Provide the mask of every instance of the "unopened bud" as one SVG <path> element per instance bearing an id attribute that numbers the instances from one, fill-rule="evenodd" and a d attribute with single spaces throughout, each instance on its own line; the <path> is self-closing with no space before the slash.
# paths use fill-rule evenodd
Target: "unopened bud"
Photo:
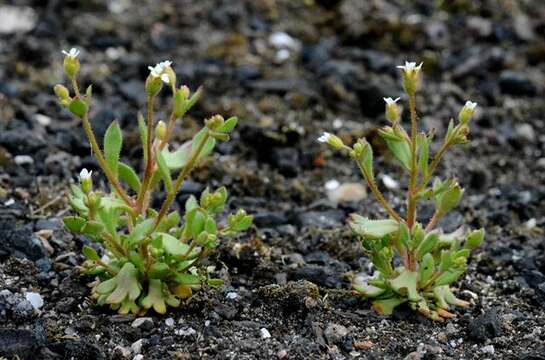
<path id="1" fill-rule="evenodd" d="M 92 188 L 92 171 L 88 171 L 85 167 L 84 169 L 82 169 L 79 175 L 79 179 L 81 184 L 82 190 L 85 194 L 89 194 Z"/>
<path id="2" fill-rule="evenodd" d="M 414 95 L 418 86 L 419 74 L 422 66 L 422 62 L 417 66 L 415 62 L 407 62 L 406 60 L 405 65 L 396 67 L 402 69 L 403 83 L 404 88 L 406 92 L 410 95 Z"/>
<path id="3" fill-rule="evenodd" d="M 158 122 L 155 128 L 155 135 L 157 139 L 162 140 L 165 138 L 167 130 L 167 128 L 166 124 L 162 121 L 158 121 Z"/>
<path id="4" fill-rule="evenodd" d="M 471 119 L 474 113 L 477 103 L 475 102 L 467 101 L 464 106 L 461 110 L 458 116 L 458 118 L 461 124 L 468 124 Z"/>
<path id="5" fill-rule="evenodd" d="M 213 130 L 222 125 L 223 125 L 224 121 L 224 118 L 220 115 L 214 115 L 206 121 L 206 127 L 212 130 Z"/>
<path id="6" fill-rule="evenodd" d="M 337 136 L 329 133 L 325 132 L 317 139 L 319 142 L 326 143 L 331 147 L 336 150 L 343 149 L 344 145 L 343 141 Z"/>
<path id="7" fill-rule="evenodd" d="M 146 80 L 145 87 L 145 89 L 149 97 L 153 97 L 157 95 L 161 89 L 162 87 L 162 81 L 160 76 L 155 76 L 151 73 Z"/>
<path id="8" fill-rule="evenodd" d="M 63 50 L 62 52 L 65 56 L 63 65 L 66 75 L 71 79 L 75 78 L 75 77 L 79 71 L 80 65 L 78 58 L 77 58 L 80 52 L 77 48 L 73 48 L 68 51 Z"/>
<path id="9" fill-rule="evenodd" d="M 386 103 L 386 106 L 385 110 L 386 118 L 392 123 L 396 123 L 399 119 L 399 108 L 397 104 L 395 103 L 400 99 L 399 97 L 395 99 L 395 100 L 390 97 L 386 98 L 383 98 Z"/>
<path id="10" fill-rule="evenodd" d="M 61 101 L 65 100 L 69 100 L 70 98 L 69 90 L 64 86 L 60 84 L 58 84 L 54 86 L 54 91 L 57 96 Z"/>

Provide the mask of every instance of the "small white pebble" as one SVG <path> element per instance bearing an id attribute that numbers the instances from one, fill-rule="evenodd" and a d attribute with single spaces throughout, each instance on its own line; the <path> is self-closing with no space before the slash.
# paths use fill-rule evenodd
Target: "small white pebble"
<path id="1" fill-rule="evenodd" d="M 43 126 L 47 126 L 50 125 L 51 121 L 51 118 L 45 115 L 41 114 L 37 113 L 39 114 L 35 114 L 35 118 L 37 122 Z"/>
<path id="2" fill-rule="evenodd" d="M 285 49 L 281 49 L 277 51 L 275 55 L 275 62 L 278 63 L 282 63 L 290 58 L 291 55 L 289 50 Z"/>
<path id="3" fill-rule="evenodd" d="M 265 328 L 261 328 L 260 331 L 260 335 L 262 339 L 272 338 L 271 337 L 271 335 L 269 331 Z"/>
<path id="4" fill-rule="evenodd" d="M 333 120 L 333 128 L 338 129 L 340 129 L 343 125 L 343 120 L 339 118 L 337 118 Z"/>
<path id="5" fill-rule="evenodd" d="M 176 330 L 175 333 L 177 335 L 185 337 L 187 336 L 191 336 L 195 334 L 196 334 L 196 330 L 192 328 L 186 328 L 188 329 L 184 329 Z"/>
<path id="6" fill-rule="evenodd" d="M 495 349 L 493 345 L 488 345 L 483 347 L 482 346 L 481 350 L 484 354 L 485 353 L 493 355 L 495 353 Z"/>
<path id="7" fill-rule="evenodd" d="M 35 310 L 37 310 L 41 308 L 44 304 L 43 298 L 42 297 L 39 293 L 31 292 L 27 292 L 25 295 L 26 300 L 28 300 L 32 305 Z"/>
<path id="8" fill-rule="evenodd" d="M 142 352 L 143 340 L 144 339 L 140 339 L 131 344 L 131 349 L 134 354 L 139 354 Z"/>
<path id="9" fill-rule="evenodd" d="M 175 322 L 173 318 L 168 318 L 165 320 L 165 324 L 169 327 L 175 326 L 174 325 Z"/>
<path id="10" fill-rule="evenodd" d="M 31 156 L 27 155 L 18 155 L 14 157 L 14 160 L 15 164 L 19 165 L 32 164 L 34 163 L 34 159 Z"/>
<path id="11" fill-rule="evenodd" d="M 531 230 L 535 228 L 537 224 L 537 222 L 535 218 L 532 218 L 523 224 L 524 226 L 527 230 Z"/>
<path id="12" fill-rule="evenodd" d="M 227 292 L 226 298 L 232 300 L 236 299 L 238 296 L 239 295 L 235 292 L 229 292 L 228 294 Z"/>
<path id="13" fill-rule="evenodd" d="M 133 360 L 142 360 L 144 359 L 144 355 L 140 354 L 136 355 L 133 357 Z"/>
<path id="14" fill-rule="evenodd" d="M 210 320 L 206 320 L 204 324 L 205 326 L 206 327 L 210 326 L 211 322 Z"/>
<path id="15" fill-rule="evenodd" d="M 382 177 L 382 181 L 383 183 L 386 187 L 387 188 L 392 190 L 400 188 L 399 187 L 399 183 L 391 177 L 388 175 L 383 175 Z"/>
<path id="16" fill-rule="evenodd" d="M 334 179 L 327 181 L 325 184 L 325 189 L 330 191 L 333 190 L 337 189 L 340 185 L 340 182 L 335 179 Z"/>
<path id="17" fill-rule="evenodd" d="M 300 46 L 299 42 L 288 34 L 284 32 L 276 32 L 271 34 L 269 38 L 269 42 L 274 48 L 279 49 L 290 49 L 297 50 Z"/>

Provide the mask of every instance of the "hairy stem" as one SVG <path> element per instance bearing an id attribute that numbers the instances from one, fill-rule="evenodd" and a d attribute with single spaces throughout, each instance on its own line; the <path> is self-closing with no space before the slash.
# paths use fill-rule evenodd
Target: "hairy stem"
<path id="1" fill-rule="evenodd" d="M 172 111 L 167 127 L 166 135 L 160 143 L 158 148 L 160 149 L 158 150 L 163 150 L 168 143 L 170 139 L 174 129 L 175 124 L 177 119 L 174 113 L 174 111 Z"/>
<path id="2" fill-rule="evenodd" d="M 410 181 L 408 191 L 407 220 L 407 225 L 410 231 L 414 225 L 416 216 L 416 205 L 417 183 L 418 168 L 417 165 L 416 152 L 417 124 L 417 120 L 415 98 L 414 92 L 409 95 L 409 101 L 411 124 L 411 143 L 410 141 L 411 158 Z"/>
<path id="3" fill-rule="evenodd" d="M 152 156 L 152 143 L 151 136 L 152 138 L 153 120 L 153 114 L 154 96 L 149 96 L 147 102 L 147 138 L 145 148 L 147 160 L 142 185 L 138 194 L 136 207 L 137 213 L 141 213 L 143 208 L 144 201 L 151 182 L 152 175 L 154 163 Z"/>
<path id="4" fill-rule="evenodd" d="M 162 219 L 166 214 L 172 203 L 176 195 L 186 178 L 194 167 L 196 162 L 206 143 L 210 136 L 209 132 L 206 132 L 197 146 L 190 159 L 178 176 L 172 189 L 167 195 L 165 200 L 162 205 L 153 227 L 152 232 L 157 228 Z"/>
<path id="5" fill-rule="evenodd" d="M 393 219 L 400 223 L 404 221 L 397 213 L 388 203 L 382 194 L 377 185 L 375 181 L 358 162 L 358 166 L 363 176 L 374 195 L 382 206 Z"/>
<path id="6" fill-rule="evenodd" d="M 426 227 L 425 230 L 426 234 L 427 233 L 433 230 L 433 229 L 439 220 L 441 218 L 436 210 L 433 215 Z"/>
<path id="7" fill-rule="evenodd" d="M 88 112 L 86 112 L 82 119 L 82 124 L 87 137 L 91 146 L 92 151 L 95 155 L 95 157 L 108 180 L 116 192 L 121 198 L 128 206 L 132 207 L 133 203 L 132 199 L 128 195 L 117 180 L 113 173 L 109 167 L 107 162 L 104 157 L 96 139 L 89 119 Z M 80 95 L 79 87 L 75 78 L 73 78 L 72 81 L 73 88 L 76 95 L 79 99 Z"/>

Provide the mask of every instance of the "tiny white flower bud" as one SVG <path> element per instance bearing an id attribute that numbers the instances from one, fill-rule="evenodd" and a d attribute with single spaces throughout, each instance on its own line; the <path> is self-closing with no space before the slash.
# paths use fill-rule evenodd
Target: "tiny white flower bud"
<path id="1" fill-rule="evenodd" d="M 62 51 L 63 54 L 68 57 L 75 58 L 80 54 L 80 50 L 79 50 L 76 48 L 71 48 L 69 51 L 63 50 Z"/>
<path id="2" fill-rule="evenodd" d="M 469 123 L 474 113 L 477 103 L 475 102 L 467 101 L 464 106 L 461 110 L 458 116 L 460 123 L 465 124 Z"/>
<path id="3" fill-rule="evenodd" d="M 79 49 L 73 48 L 68 51 L 62 50 L 62 52 L 65 56 L 63 64 L 64 70 L 66 74 L 69 78 L 74 79 L 79 71 L 80 65 L 79 61 L 77 58 L 80 53 Z"/>
<path id="4" fill-rule="evenodd" d="M 396 103 L 396 102 L 400 100 L 399 96 L 395 100 L 390 97 L 387 98 L 383 98 L 386 103 L 386 111 L 385 109 L 386 118 L 392 123 L 396 123 L 399 119 L 399 109 Z"/>
<path id="5" fill-rule="evenodd" d="M 82 188 L 82 191 L 86 194 L 87 194 L 91 191 L 92 185 L 92 171 L 88 171 L 85 167 L 80 172 L 79 176 L 79 180 L 81 184 Z"/>
<path id="6" fill-rule="evenodd" d="M 418 83 L 419 75 L 423 62 L 418 65 L 414 62 L 407 62 L 406 60 L 405 65 L 396 66 L 402 70 L 403 80 L 403 85 L 407 93 L 411 95 L 415 93 Z"/>
<path id="7" fill-rule="evenodd" d="M 344 147 L 344 144 L 340 138 L 335 135 L 331 134 L 327 132 L 325 132 L 316 140 L 320 142 L 326 143 L 333 148 L 337 150 L 338 150 Z"/>

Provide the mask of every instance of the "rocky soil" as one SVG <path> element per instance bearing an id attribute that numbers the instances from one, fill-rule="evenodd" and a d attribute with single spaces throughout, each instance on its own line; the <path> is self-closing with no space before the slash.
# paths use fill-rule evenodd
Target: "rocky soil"
<path id="1" fill-rule="evenodd" d="M 13 359 L 545 359 L 545 87 L 545 1 L 505 1 L 268 0 L 84 1 L 57 1 L 7 0 L 0 4 L 0 355 Z M 177 199 L 182 205 L 187 196 L 224 183 L 230 190 L 232 207 L 243 207 L 255 216 L 255 226 L 243 237 L 222 243 L 220 250 L 209 260 L 228 283 L 219 289 L 205 289 L 169 314 L 136 319 L 93 306 L 86 284 L 92 279 L 79 276 L 75 266 L 81 262 L 80 248 L 89 240 L 68 234 L 59 220 L 67 213 L 66 190 L 81 168 L 97 169 L 79 124 L 57 105 L 51 87 L 62 80 L 60 49 L 82 48 L 82 82 L 94 84 L 93 124 L 100 137 L 112 119 L 119 119 L 126 135 L 125 161 L 136 161 L 140 153 L 135 127 L 136 114 L 144 105 L 143 81 L 148 73 L 147 66 L 164 59 L 172 59 L 178 78 L 193 89 L 202 84 L 206 95 L 177 131 L 177 142 L 188 138 L 202 119 L 216 112 L 241 118 L 232 142 L 221 145 L 213 158 L 197 171 Z M 486 243 L 473 255 L 468 272 L 458 284 L 457 294 L 474 305 L 447 323 L 433 323 L 401 307 L 392 317 L 379 317 L 366 302 L 351 295 L 349 279 L 352 274 L 372 271 L 355 238 L 345 228 L 346 217 L 354 211 L 375 218 L 383 213 L 361 185 L 360 175 L 348 159 L 332 153 L 314 141 L 322 131 L 335 131 L 348 142 L 364 135 L 371 139 L 377 158 L 380 185 L 397 208 L 402 210 L 405 182 L 375 132 L 384 123 L 382 97 L 402 94 L 396 66 L 406 59 L 423 60 L 425 76 L 418 100 L 421 126 L 443 133 L 448 121 L 468 98 L 479 102 L 470 145 L 448 155 L 439 173 L 457 176 L 467 192 L 460 208 L 440 224 L 449 231 L 464 223 L 487 228 Z M 431 206 L 420 210 L 422 219 L 431 215 Z"/>

